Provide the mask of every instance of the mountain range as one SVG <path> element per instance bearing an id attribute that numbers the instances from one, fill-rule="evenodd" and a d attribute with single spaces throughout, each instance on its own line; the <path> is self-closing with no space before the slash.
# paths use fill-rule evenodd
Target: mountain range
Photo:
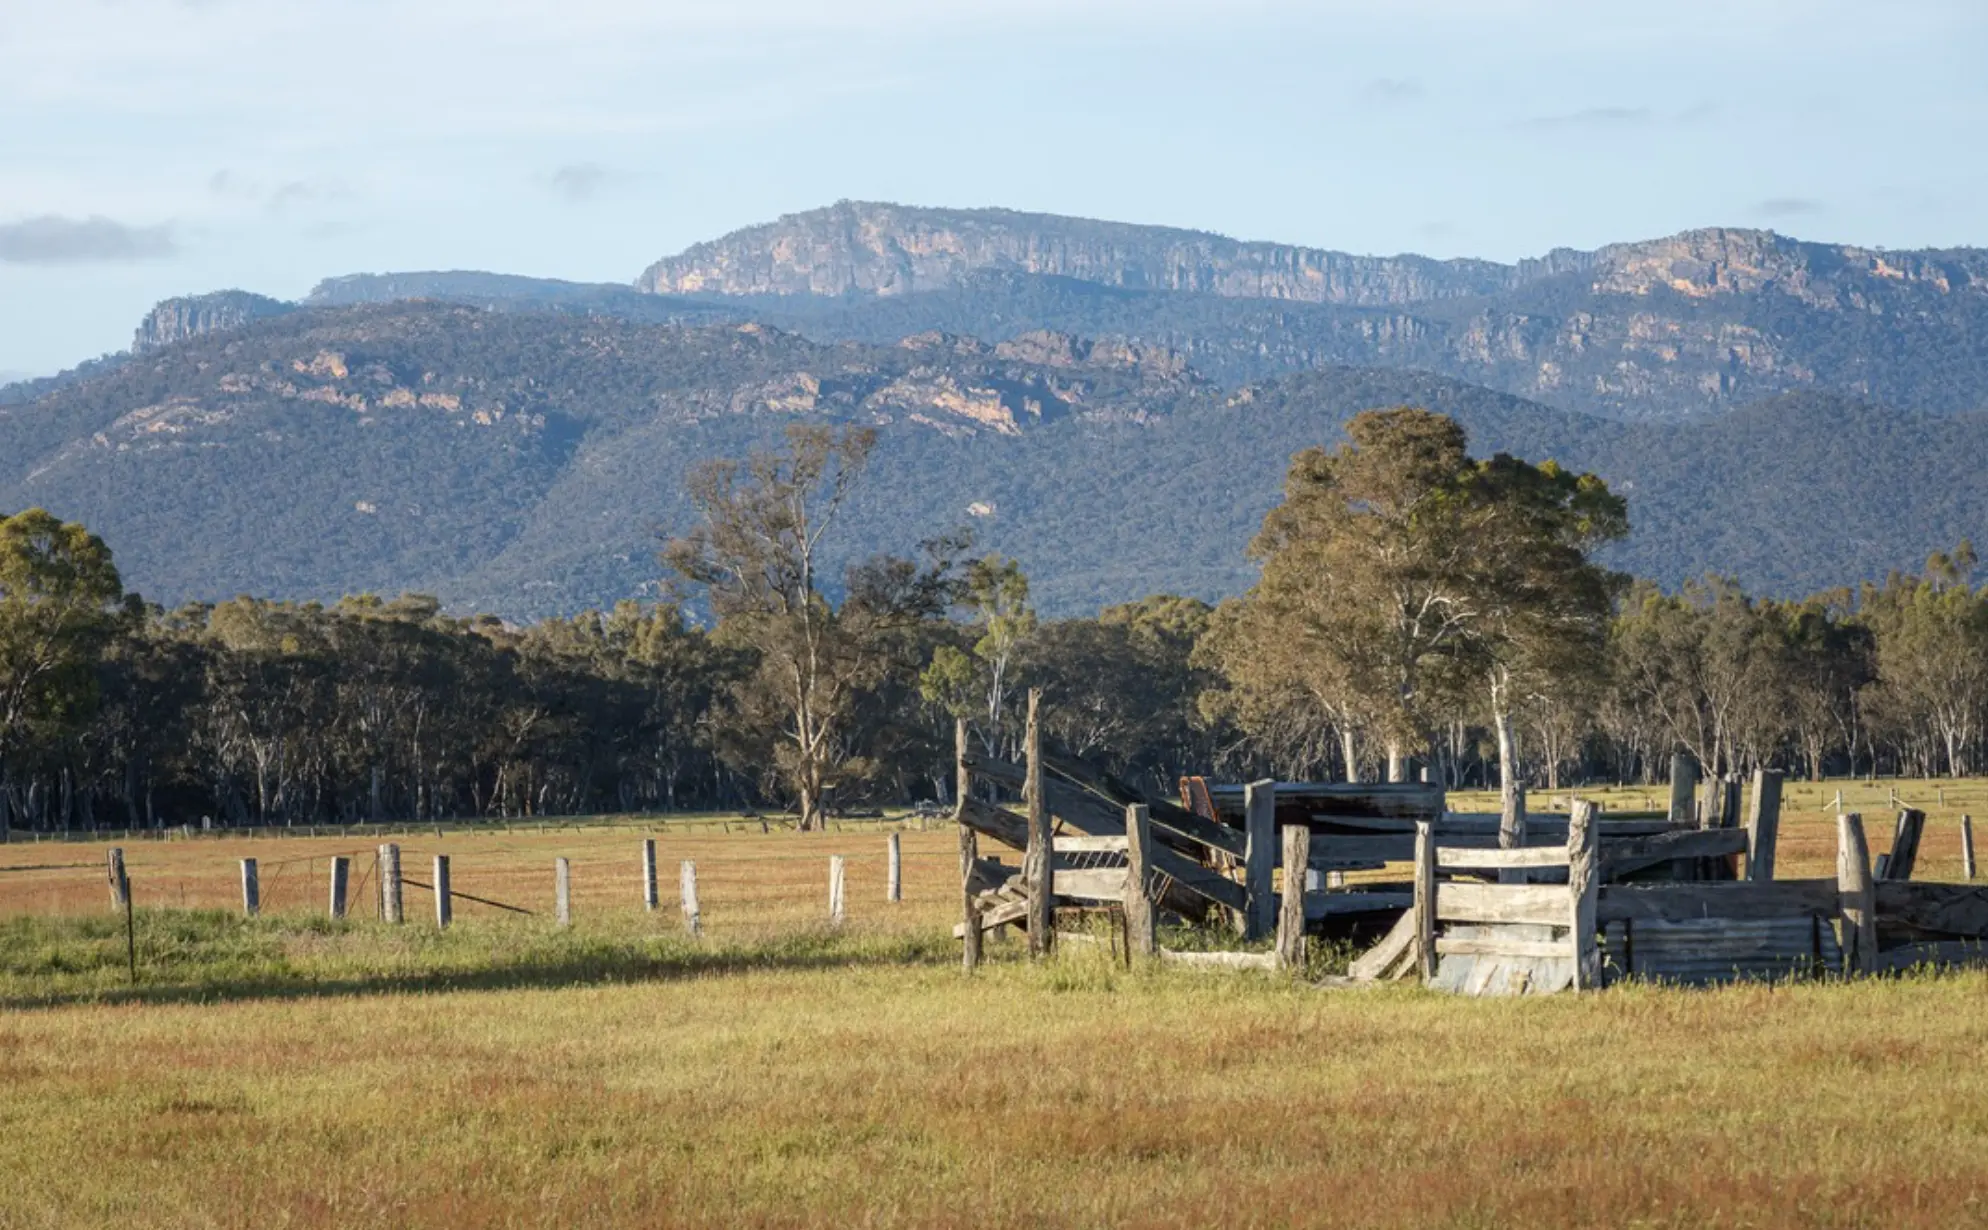
<path id="1" fill-rule="evenodd" d="M 630 285 L 571 283 L 476 272 L 355 275 L 325 280 L 300 304 L 233 290 L 163 302 L 139 325 L 131 352 L 0 391 L 0 509 L 41 504 L 105 533 L 136 587 L 167 602 L 251 592 L 317 598 L 362 589 L 435 591 L 454 605 L 524 618 L 655 591 L 657 535 L 687 518 L 680 480 L 694 462 L 771 440 L 797 416 L 877 425 L 881 446 L 850 516 L 845 559 L 970 523 L 983 546 L 1021 559 L 1046 610 L 1070 613 L 1164 589 L 1218 598 L 1249 583 L 1245 546 L 1297 448 L 1333 440 L 1346 417 L 1370 406 L 1419 403 L 1457 415 L 1480 451 L 1504 449 L 1600 472 L 1630 497 L 1634 533 L 1612 562 L 1669 584 L 1712 569 L 1780 593 L 1878 576 L 1985 527 L 1974 463 L 1988 448 L 1988 252 L 1895 253 L 1801 242 L 1761 231 L 1711 230 L 1516 263 L 1364 257 L 1173 230 L 990 210 L 933 210 L 847 202 L 733 234 L 654 263 Z"/>

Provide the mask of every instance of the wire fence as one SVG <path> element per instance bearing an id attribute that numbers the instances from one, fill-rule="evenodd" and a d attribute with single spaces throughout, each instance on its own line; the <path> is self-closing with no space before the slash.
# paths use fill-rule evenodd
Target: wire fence
<path id="1" fill-rule="evenodd" d="M 255 860 L 256 912 L 264 917 L 332 914 L 334 860 L 346 859 L 344 913 L 355 924 L 382 917 L 380 844 L 398 847 L 403 921 L 409 925 L 436 925 L 434 855 L 448 855 L 452 922 L 557 918 L 556 861 L 566 860 L 570 874 L 570 916 L 575 926 L 648 913 L 644 843 L 654 842 L 657 927 L 681 925 L 681 863 L 692 863 L 701 929 L 804 927 L 831 922 L 831 859 L 840 858 L 842 922 L 866 925 L 936 926 L 957 918 L 960 888 L 957 837 L 951 825 L 884 824 L 811 833 L 733 821 L 729 832 L 722 826 L 634 826 L 444 829 L 408 826 L 389 836 L 368 827 L 362 844 L 346 829 L 311 838 L 261 832 L 218 834 L 200 840 L 0 845 L 0 917 L 85 915 L 111 912 L 115 901 L 106 867 L 109 849 L 122 848 L 134 908 L 246 911 L 242 860 Z M 892 844 L 898 848 L 898 899 L 890 899 Z"/>

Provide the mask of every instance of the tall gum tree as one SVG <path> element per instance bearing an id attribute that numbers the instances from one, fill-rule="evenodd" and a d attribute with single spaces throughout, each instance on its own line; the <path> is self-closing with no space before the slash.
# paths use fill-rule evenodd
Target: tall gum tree
<path id="1" fill-rule="evenodd" d="M 917 668 L 905 659 L 911 627 L 942 614 L 953 599 L 952 554 L 964 544 L 947 539 L 929 543 L 929 567 L 886 557 L 849 570 L 840 606 L 822 592 L 823 545 L 866 465 L 877 438 L 868 428 L 797 424 L 788 428 L 783 448 L 753 450 L 745 459 L 714 459 L 693 469 L 687 489 L 701 522 L 687 534 L 666 543 L 662 558 L 690 587 L 701 592 L 719 623 L 713 635 L 721 645 L 736 645 L 754 656 L 756 665 L 733 690 L 732 703 L 746 717 L 777 721 L 779 732 L 773 754 L 778 773 L 797 800 L 802 829 L 818 829 L 825 819 L 825 797 L 839 770 L 860 756 L 850 741 L 853 714 L 861 698 L 894 672 Z"/>
<path id="2" fill-rule="evenodd" d="M 1260 687 L 1286 679 L 1346 713 L 1355 712 L 1390 748 L 1390 778 L 1401 779 L 1404 747 L 1423 743 L 1433 711 L 1469 679 L 1481 680 L 1497 731 L 1508 813 L 1517 787 L 1518 750 L 1512 710 L 1520 697 L 1549 688 L 1567 670 L 1600 670 L 1617 577 L 1591 560 L 1594 548 L 1627 532 L 1626 505 L 1598 478 L 1503 455 L 1473 461 L 1462 426 L 1445 416 L 1413 407 L 1361 413 L 1346 424 L 1347 442 L 1335 449 L 1311 448 L 1293 458 L 1282 504 L 1269 513 L 1250 550 L 1264 570 L 1233 626 L 1230 657 L 1265 668 Z"/>

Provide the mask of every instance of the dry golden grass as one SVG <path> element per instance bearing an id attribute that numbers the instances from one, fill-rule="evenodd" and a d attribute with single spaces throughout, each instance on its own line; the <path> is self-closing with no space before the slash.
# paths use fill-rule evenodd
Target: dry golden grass
<path id="1" fill-rule="evenodd" d="M 165 1226 L 763 1225 L 1952 1226 L 1988 1223 L 1988 975 L 1688 992 L 1639 987 L 1537 1000 L 1456 1000 L 1405 987 L 1329 993 L 1267 976 L 1121 970 L 1093 948 L 1032 968 L 1003 940 L 980 976 L 962 977 L 944 927 L 954 915 L 953 835 L 906 833 L 908 902 L 884 904 L 880 833 L 662 835 L 665 912 L 639 910 L 636 831 L 445 836 L 459 889 L 546 908 L 555 854 L 575 859 L 577 927 L 465 908 L 450 933 L 435 932 L 425 893 L 408 891 L 408 926 L 322 920 L 322 871 L 293 902 L 268 890 L 269 918 L 169 909 L 183 879 L 189 905 L 234 906 L 234 857 L 313 857 L 367 842 L 130 843 L 145 980 L 124 990 L 122 934 L 108 914 L 96 845 L 0 846 L 0 866 L 85 862 L 78 888 L 1 872 L 0 999 L 0 1227 Z M 1797 787 L 1790 803 L 1783 874 L 1828 874 L 1834 833 Z M 673 916 L 674 865 L 696 857 L 711 936 L 690 942 Z M 827 854 L 849 854 L 851 923 L 838 934 L 822 928 Z M 31 881 L 66 911 L 68 918 L 29 919 L 14 894 Z M 1954 826 L 1936 810 L 1921 867 L 1945 878 L 1936 839 Z M 431 839 L 402 838 L 409 874 L 425 880 Z M 1870 821 L 1886 809 L 1852 797 Z"/>

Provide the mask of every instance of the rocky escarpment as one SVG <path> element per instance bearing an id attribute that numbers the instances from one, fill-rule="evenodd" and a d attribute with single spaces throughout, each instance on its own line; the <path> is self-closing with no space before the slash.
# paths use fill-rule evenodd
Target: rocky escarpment
<path id="1" fill-rule="evenodd" d="M 227 290 L 195 296 L 168 299 L 157 304 L 140 323 L 134 336 L 132 352 L 140 354 L 203 334 L 239 327 L 252 321 L 283 315 L 296 310 L 295 304 L 239 290 Z"/>
<path id="2" fill-rule="evenodd" d="M 1077 219 L 996 209 L 947 210 L 847 201 L 733 233 L 654 264 L 637 281 L 638 288 L 654 293 L 749 295 L 904 294 L 949 287 L 977 269 L 1010 269 L 1122 287 L 1328 303 L 1377 305 L 1490 293 L 1560 264 L 1550 259 L 1529 272 L 1480 260 L 1440 261 L 1417 256 L 1370 257 L 1271 243 L 1246 243 L 1202 232 Z"/>

